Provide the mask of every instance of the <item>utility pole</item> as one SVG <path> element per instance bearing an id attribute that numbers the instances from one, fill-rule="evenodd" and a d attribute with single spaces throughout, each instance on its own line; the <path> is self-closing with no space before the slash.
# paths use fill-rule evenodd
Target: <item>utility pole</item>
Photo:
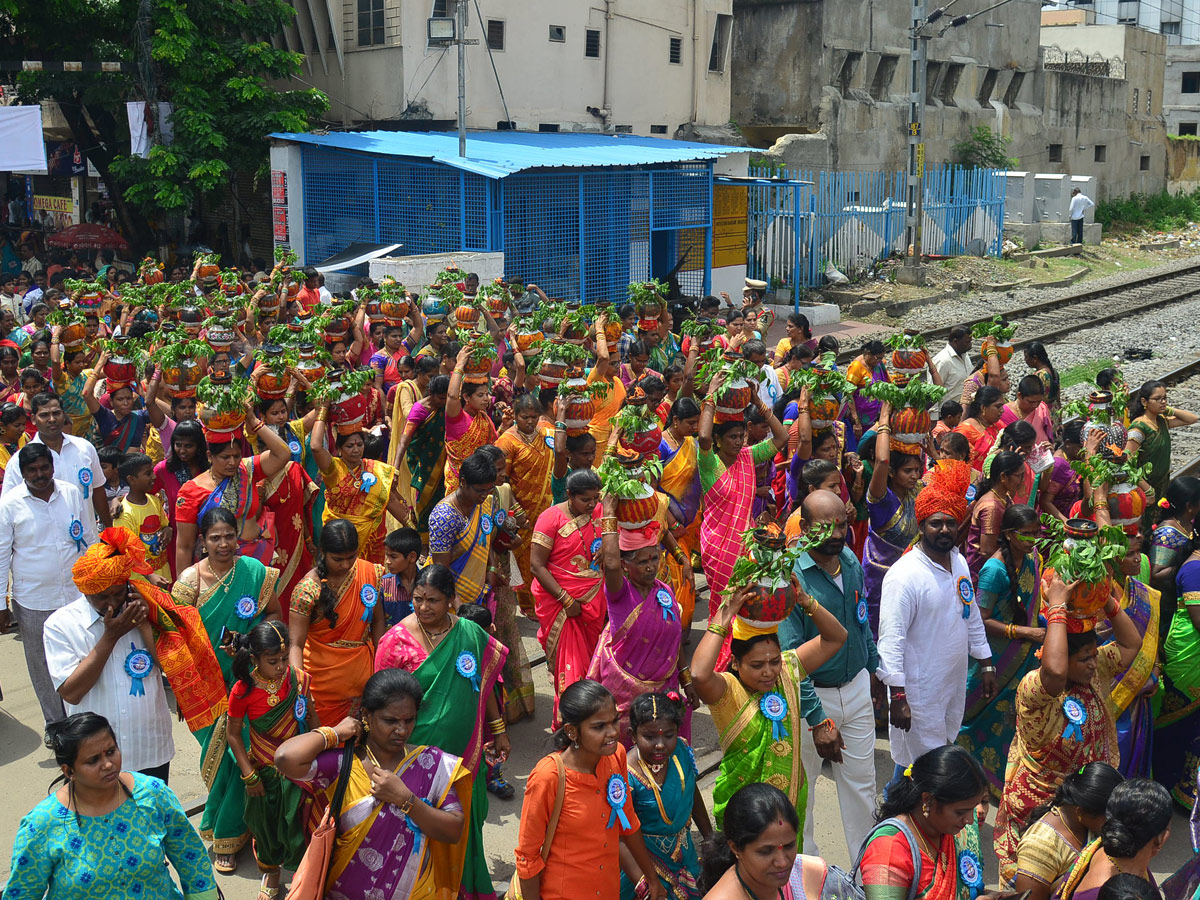
<path id="1" fill-rule="evenodd" d="M 466 93 L 465 70 L 465 54 L 468 0 L 457 0 L 456 8 L 457 18 L 456 34 L 458 47 L 457 63 L 458 75 L 458 154 L 461 159 L 466 157 Z"/>
<path id="2" fill-rule="evenodd" d="M 925 164 L 925 148 L 923 128 L 926 100 L 927 45 L 930 38 L 927 20 L 925 0 L 912 0 L 912 17 L 910 55 L 910 114 L 907 139 L 909 152 L 907 180 L 906 228 L 906 262 L 897 274 L 898 281 L 909 284 L 925 284 L 925 273 L 921 262 L 922 252 L 923 188 Z"/>

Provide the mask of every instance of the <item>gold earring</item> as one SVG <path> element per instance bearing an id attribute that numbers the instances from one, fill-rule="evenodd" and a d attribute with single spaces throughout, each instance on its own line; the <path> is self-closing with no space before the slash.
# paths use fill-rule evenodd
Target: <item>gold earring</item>
<path id="1" fill-rule="evenodd" d="M 369 734 L 370 728 L 369 722 L 365 718 L 360 723 L 363 734 L 365 735 Z"/>

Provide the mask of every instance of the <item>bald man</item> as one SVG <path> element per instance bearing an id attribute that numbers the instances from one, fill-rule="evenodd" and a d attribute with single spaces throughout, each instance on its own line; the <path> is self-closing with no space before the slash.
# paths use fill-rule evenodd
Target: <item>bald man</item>
<path id="1" fill-rule="evenodd" d="M 868 622 L 861 563 L 846 545 L 847 521 L 845 504 L 837 494 L 822 489 L 808 494 L 801 507 L 806 529 L 818 524 L 833 523 L 833 531 L 824 542 L 800 556 L 794 571 L 809 594 L 842 623 L 849 633 L 845 644 L 832 659 L 809 675 L 825 712 L 826 722 L 802 736 L 802 756 L 805 771 L 810 780 L 803 846 L 806 853 L 819 856 L 814 833 L 815 780 L 820 776 L 822 753 L 819 744 L 831 733 L 839 735 L 840 759 L 834 758 L 832 773 L 837 789 L 848 851 L 853 858 L 873 825 L 876 787 L 874 759 L 875 727 L 870 680 L 878 665 L 878 655 Z M 809 618 L 798 607 L 780 627 L 779 636 L 783 649 L 795 648 L 817 633 Z"/>

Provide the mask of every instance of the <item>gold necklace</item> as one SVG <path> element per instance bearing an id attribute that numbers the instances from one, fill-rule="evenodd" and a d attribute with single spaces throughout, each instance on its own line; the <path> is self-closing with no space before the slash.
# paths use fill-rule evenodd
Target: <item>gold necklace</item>
<path id="1" fill-rule="evenodd" d="M 270 681 L 263 678 L 259 675 L 257 667 L 251 673 L 256 684 L 267 693 L 267 703 L 270 708 L 280 703 L 278 695 L 287 672 L 274 681 Z"/>
<path id="2" fill-rule="evenodd" d="M 418 618 L 417 622 L 418 626 L 432 650 L 438 645 L 434 638 L 443 638 L 451 630 L 453 623 L 441 631 L 437 632 L 428 632 Z"/>
<path id="3" fill-rule="evenodd" d="M 225 582 L 230 579 L 236 568 L 236 559 L 230 569 L 219 577 L 213 568 L 211 559 L 207 559 L 208 566 L 210 574 L 210 579 L 217 579 L 211 589 L 214 591 L 225 586 Z"/>

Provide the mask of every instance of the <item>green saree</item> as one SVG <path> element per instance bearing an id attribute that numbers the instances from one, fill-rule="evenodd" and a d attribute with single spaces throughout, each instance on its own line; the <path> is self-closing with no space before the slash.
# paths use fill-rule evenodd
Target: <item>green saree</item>
<path id="1" fill-rule="evenodd" d="M 799 815 L 798 848 L 802 851 L 804 817 L 808 789 L 800 751 L 801 729 L 805 727 L 800 708 L 799 684 L 807 675 L 794 650 L 785 650 L 776 691 L 786 700 L 786 711 L 779 725 L 783 727 L 776 741 L 774 723 L 766 717 L 760 706 L 765 695 L 759 692 L 750 693 L 732 673 L 719 673 L 726 683 L 725 695 L 710 710 L 718 731 L 723 754 L 713 793 L 713 814 L 717 829 L 722 826 L 724 809 L 732 795 L 747 783 L 766 782 L 783 791 L 791 800 Z"/>
<path id="2" fill-rule="evenodd" d="M 203 594 L 198 591 L 198 574 L 195 565 L 182 573 L 172 590 L 172 597 L 179 603 L 195 606 L 199 611 L 224 677 L 226 693 L 233 687 L 232 657 L 220 648 L 223 637 L 226 632 L 246 633 L 265 619 L 265 610 L 276 589 L 279 571 L 251 557 L 240 556 L 227 577 Z M 214 854 L 236 854 L 248 841 L 249 833 L 244 820 L 245 793 L 239 770 L 227 742 L 227 715 L 223 714 L 215 723 L 194 733 L 202 748 L 200 773 L 209 791 L 201 823 L 200 836 L 212 840 Z M 249 746 L 248 726 L 244 723 L 242 743 Z"/>

